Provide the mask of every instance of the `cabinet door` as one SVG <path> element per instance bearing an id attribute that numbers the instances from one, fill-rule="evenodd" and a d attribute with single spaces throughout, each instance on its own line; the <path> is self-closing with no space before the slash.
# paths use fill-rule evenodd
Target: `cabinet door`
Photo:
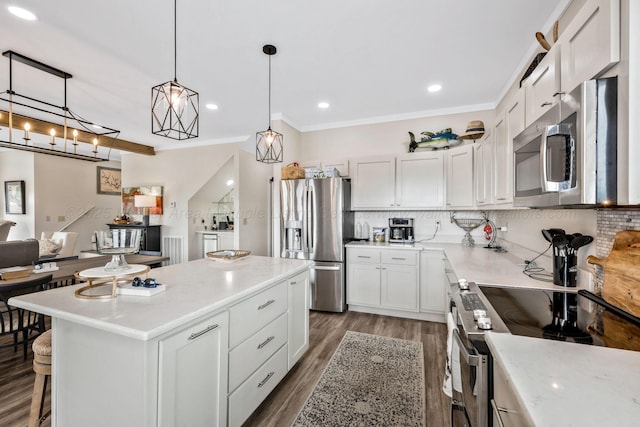
<path id="1" fill-rule="evenodd" d="M 560 91 L 560 47 L 556 43 L 527 79 L 525 84 L 526 122 L 527 126 L 532 123 L 544 113 L 550 109 L 557 100 L 557 95 Z"/>
<path id="2" fill-rule="evenodd" d="M 339 160 L 325 160 L 321 162 L 322 167 L 331 167 L 337 169 L 341 177 L 349 177 L 349 161 L 344 159 Z"/>
<path id="3" fill-rule="evenodd" d="M 493 420 L 493 426 L 514 427 L 526 427 L 530 425 L 527 421 L 523 409 L 519 403 L 514 393 L 513 385 L 506 374 L 502 365 L 498 362 L 494 360 L 493 367 L 494 393 L 494 397 L 491 401 Z"/>
<path id="4" fill-rule="evenodd" d="M 236 249 L 234 243 L 234 232 L 219 232 L 218 235 L 218 247 L 222 250 L 232 249 Z"/>
<path id="5" fill-rule="evenodd" d="M 418 311 L 418 271 L 416 266 L 382 264 L 381 269 L 381 305 L 385 308 L 397 309 L 413 311 Z"/>
<path id="6" fill-rule="evenodd" d="M 158 426 L 225 426 L 227 422 L 226 414 L 227 374 L 228 311 L 208 319 L 160 341 L 159 346 L 159 365 Z"/>
<path id="7" fill-rule="evenodd" d="M 491 132 L 487 132 L 480 141 L 474 145 L 474 177 L 476 205 L 481 206 L 491 204 L 493 195 L 493 153 L 494 149 L 493 145 L 493 136 Z"/>
<path id="8" fill-rule="evenodd" d="M 289 303 L 288 314 L 288 347 L 289 351 L 288 360 L 288 370 L 300 359 L 309 346 L 309 296 L 310 288 L 308 272 L 304 272 L 288 280 L 288 299 Z"/>
<path id="9" fill-rule="evenodd" d="M 508 125 L 505 114 L 501 114 L 497 117 L 497 121 L 494 130 L 494 153 L 493 172 L 495 181 L 493 199 L 496 204 L 508 203 L 512 201 L 513 187 L 512 181 L 513 171 L 513 150 L 512 142 L 509 138 Z"/>
<path id="10" fill-rule="evenodd" d="M 433 313 L 444 314 L 447 308 L 447 288 L 448 282 L 446 278 L 445 268 L 444 253 L 440 251 L 430 251 L 426 250 L 421 254 L 420 277 L 420 311 Z"/>
<path id="11" fill-rule="evenodd" d="M 591 79 L 597 76 L 612 65 L 620 60 L 620 1 L 602 0 L 588 0 L 569 24 L 559 39 L 562 61 L 561 85 L 565 93 L 569 93 L 574 88 L 583 81 Z"/>
<path id="12" fill-rule="evenodd" d="M 474 207 L 474 186 L 473 181 L 474 177 L 473 160 L 473 146 L 472 144 L 448 150 L 446 154 L 447 168 L 447 180 L 446 184 L 447 192 L 447 208 L 470 208 Z"/>
<path id="13" fill-rule="evenodd" d="M 444 208 L 444 157 L 442 152 L 426 152 L 422 153 L 414 153 L 396 158 L 396 171 L 397 175 L 396 190 L 396 206 L 406 208 Z"/>
<path id="14" fill-rule="evenodd" d="M 352 177 L 351 199 L 352 209 L 371 208 L 389 208 L 395 206 L 395 159 L 388 157 L 375 157 L 377 158 L 357 159 L 353 161 L 353 169 L 350 173 Z"/>
<path id="15" fill-rule="evenodd" d="M 347 300 L 348 304 L 373 306 L 380 306 L 380 266 L 376 264 L 360 264 L 348 263 Z"/>

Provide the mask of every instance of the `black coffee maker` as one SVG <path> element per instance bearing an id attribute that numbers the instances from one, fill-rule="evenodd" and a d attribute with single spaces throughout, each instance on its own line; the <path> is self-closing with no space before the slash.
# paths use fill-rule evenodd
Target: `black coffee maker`
<path id="1" fill-rule="evenodd" d="M 593 242 L 593 237 L 583 235 L 579 233 L 567 234 L 564 230 L 555 228 L 541 230 L 545 239 L 553 245 L 553 283 L 557 285 L 568 287 L 576 287 L 577 265 L 577 260 L 576 253 L 579 248 Z"/>

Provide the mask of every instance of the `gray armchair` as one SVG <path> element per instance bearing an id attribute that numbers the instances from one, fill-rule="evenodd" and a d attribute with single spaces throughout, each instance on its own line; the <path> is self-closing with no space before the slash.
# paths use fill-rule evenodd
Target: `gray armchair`
<path id="1" fill-rule="evenodd" d="M 28 240 L 4 241 L 0 241 L 0 268 L 19 266 L 26 266 L 31 265 L 39 260 L 39 245 L 37 240 L 33 239 L 26 239 Z"/>

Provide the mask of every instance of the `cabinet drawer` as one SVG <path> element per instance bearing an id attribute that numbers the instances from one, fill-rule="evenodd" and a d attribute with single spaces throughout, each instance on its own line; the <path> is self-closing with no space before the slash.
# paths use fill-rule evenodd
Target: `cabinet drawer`
<path id="1" fill-rule="evenodd" d="M 349 248 L 348 255 L 348 262 L 353 263 L 376 263 L 376 264 L 380 262 L 380 251 L 371 249 L 359 249 Z"/>
<path id="2" fill-rule="evenodd" d="M 241 385 L 229 397 L 229 426 L 233 427 L 240 426 L 259 405 L 284 377 L 287 371 L 287 361 L 288 347 L 285 345 Z"/>
<path id="3" fill-rule="evenodd" d="M 280 347 L 287 342 L 288 331 L 287 328 L 287 315 L 285 313 L 269 324 L 231 351 L 229 355 L 229 391 L 233 391 L 238 386 L 273 354 Z"/>
<path id="4" fill-rule="evenodd" d="M 240 343 L 276 318 L 281 314 L 287 311 L 288 303 L 288 298 L 286 282 L 281 283 L 246 300 L 230 308 L 230 326 L 229 347 L 232 348 Z"/>
<path id="5" fill-rule="evenodd" d="M 381 255 L 381 259 L 382 263 L 387 264 L 417 265 L 417 252 L 413 251 L 405 250 L 390 250 L 386 251 L 382 251 Z"/>

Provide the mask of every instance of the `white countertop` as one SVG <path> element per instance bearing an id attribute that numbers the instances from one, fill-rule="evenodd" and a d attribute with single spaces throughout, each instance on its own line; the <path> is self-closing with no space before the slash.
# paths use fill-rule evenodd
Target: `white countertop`
<path id="1" fill-rule="evenodd" d="M 640 353 L 631 351 L 503 334 L 487 333 L 486 341 L 496 362 L 502 366 L 515 391 L 516 396 L 531 425 L 543 427 L 556 426 L 602 427 L 611 425 L 620 426 L 638 426 L 640 422 L 640 382 L 637 377 L 640 370 Z"/>
<path id="2" fill-rule="evenodd" d="M 69 286 L 12 298 L 9 303 L 29 310 L 141 340 L 149 340 L 180 325 L 222 308 L 252 293 L 307 269 L 310 262 L 301 260 L 253 256 L 230 263 L 202 259 L 151 270 L 150 276 L 168 287 L 166 291 L 149 297 L 120 295 L 113 299 L 91 300 L 76 298 L 74 292 L 80 285 Z"/>
<path id="3" fill-rule="evenodd" d="M 458 278 L 463 278 L 480 284 L 505 287 L 521 287 L 537 289 L 573 291 L 578 288 L 567 288 L 550 283 L 533 279 L 522 273 L 524 267 L 523 258 L 516 256 L 512 252 L 500 253 L 491 249 L 487 249 L 480 245 L 473 247 L 465 247 L 458 243 L 416 243 L 412 245 L 392 244 L 385 242 L 358 241 L 349 243 L 345 247 L 403 250 L 440 250 L 444 251 Z"/>
<path id="4" fill-rule="evenodd" d="M 233 230 L 198 230 L 194 232 L 198 234 L 217 234 L 228 233 L 232 233 L 235 231 Z"/>

